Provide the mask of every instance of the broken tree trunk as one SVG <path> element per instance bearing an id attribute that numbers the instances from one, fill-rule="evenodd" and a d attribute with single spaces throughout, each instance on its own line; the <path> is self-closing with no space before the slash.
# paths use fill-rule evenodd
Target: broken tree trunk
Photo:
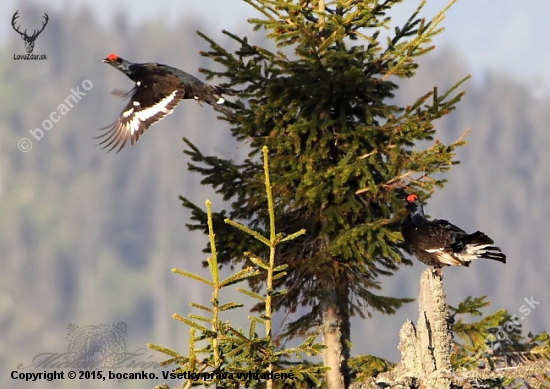
<path id="1" fill-rule="evenodd" d="M 361 384 L 355 383 L 351 388 L 370 388 L 403 389 L 419 388 L 432 389 L 450 389 L 452 381 L 452 369 L 450 360 L 452 341 L 452 336 L 448 326 L 448 312 L 445 300 L 445 294 L 440 274 L 432 269 L 426 269 L 421 275 L 419 303 L 419 318 L 416 326 L 408 319 L 401 329 L 399 348 L 401 352 L 401 362 L 390 372 L 381 374 L 368 382 Z"/>
<path id="2" fill-rule="evenodd" d="M 394 388 L 407 388 L 419 386 L 425 388 L 450 389 L 452 371 L 450 359 L 452 339 L 448 324 L 448 313 L 441 275 L 431 269 L 427 269 L 422 273 L 420 285 L 419 306 L 419 319 L 416 327 L 409 319 L 403 326 L 400 332 L 400 341 L 399 348 L 401 352 L 401 363 L 389 373 L 380 375 L 376 380 L 379 387 Z"/>
<path id="3" fill-rule="evenodd" d="M 419 302 L 419 318 L 416 326 L 408 319 L 401 328 L 399 348 L 401 352 L 401 361 L 393 370 L 379 375 L 361 383 L 356 382 L 351 385 L 351 389 L 464 389 L 471 389 L 478 386 L 472 384 L 482 379 L 509 378 L 522 379 L 529 383 L 533 388 L 546 387 L 539 378 L 550 371 L 550 364 L 549 360 L 532 362 L 527 362 L 513 366 L 505 366 L 492 371 L 477 368 L 458 372 L 453 371 L 451 364 L 452 333 L 448 323 L 448 311 L 441 273 L 427 268 L 421 275 Z"/>

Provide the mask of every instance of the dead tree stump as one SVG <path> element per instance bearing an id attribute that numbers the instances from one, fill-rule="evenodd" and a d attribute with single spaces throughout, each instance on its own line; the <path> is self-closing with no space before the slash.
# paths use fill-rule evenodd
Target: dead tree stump
<path id="1" fill-rule="evenodd" d="M 400 331 L 400 339 L 399 348 L 401 352 L 401 362 L 395 369 L 386 374 L 381 374 L 376 380 L 378 387 L 395 388 L 404 388 L 417 387 L 444 389 L 451 389 L 451 379 L 452 371 L 450 358 L 452 343 L 452 338 L 448 324 L 448 311 L 441 276 L 430 268 L 422 273 L 420 285 L 419 306 L 419 318 L 416 326 L 408 319 Z"/>
<path id="2" fill-rule="evenodd" d="M 474 387 L 472 383 L 480 380 L 507 377 L 527 380 L 533 388 L 542 387 L 542 382 L 534 378 L 546 374 L 550 369 L 550 361 L 544 360 L 516 365 L 512 367 L 502 367 L 492 371 L 475 369 L 458 372 L 453 371 L 450 359 L 452 348 L 452 333 L 449 325 L 446 298 L 440 273 L 431 269 L 426 269 L 421 275 L 419 302 L 419 318 L 416 326 L 408 319 L 400 330 L 400 342 L 398 347 L 401 352 L 401 361 L 393 370 L 379 375 L 361 383 L 352 383 L 350 389 L 470 389 Z"/>

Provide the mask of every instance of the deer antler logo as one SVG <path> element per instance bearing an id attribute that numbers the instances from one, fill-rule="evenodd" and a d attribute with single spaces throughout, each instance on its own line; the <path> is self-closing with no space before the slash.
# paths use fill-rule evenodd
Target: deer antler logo
<path id="1" fill-rule="evenodd" d="M 11 24 L 14 30 L 19 33 L 25 42 L 25 47 L 28 54 L 32 53 L 35 44 L 35 40 L 44 29 L 48 22 L 49 18 L 46 12 L 44 17 L 45 21 L 44 21 L 41 29 L 37 30 L 33 30 L 32 36 L 27 36 L 27 29 L 23 33 L 19 31 L 18 27 L 16 25 L 16 20 L 19 16 L 18 13 L 20 11 L 16 11 L 16 12 L 13 16 Z"/>

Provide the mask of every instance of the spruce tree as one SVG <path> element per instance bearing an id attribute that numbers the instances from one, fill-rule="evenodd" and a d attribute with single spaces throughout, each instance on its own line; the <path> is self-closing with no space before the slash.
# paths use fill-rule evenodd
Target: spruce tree
<path id="1" fill-rule="evenodd" d="M 202 70 L 210 77 L 226 77 L 229 86 L 242 90 L 239 100 L 229 104 L 234 114 L 223 117 L 230 123 L 233 137 L 249 147 L 248 157 L 241 162 L 204 154 L 188 140 L 186 152 L 192 160 L 188 167 L 204 176 L 203 184 L 210 185 L 230 203 L 230 209 L 213 215 L 220 264 L 249 266 L 245 252 L 251 251 L 258 255 L 266 252 L 259 242 L 222 222 L 228 217 L 266 234 L 270 228 L 266 206 L 261 154 L 263 145 L 269 148 L 271 183 L 274 199 L 276 230 L 291 233 L 305 228 L 306 233 L 292 241 L 278 246 L 278 265 L 286 264 L 288 276 L 274 281 L 274 286 L 288 292 L 273 299 L 274 309 L 296 313 L 282 335 L 287 338 L 319 331 L 326 346 L 323 356 L 328 388 L 348 388 L 351 378 L 348 364 L 350 340 L 350 317 L 374 311 L 391 314 L 408 300 L 378 295 L 380 276 L 390 276 L 403 264 L 410 263 L 404 256 L 400 226 L 405 211 L 402 196 L 405 191 L 414 191 L 424 198 L 446 181 L 437 173 L 446 172 L 454 163 L 454 150 L 463 140 L 447 145 L 435 139 L 435 121 L 451 112 L 462 96 L 457 90 L 464 79 L 442 94 L 433 86 L 407 106 L 397 106 L 392 100 L 405 79 L 413 77 L 418 67 L 417 58 L 433 50 L 432 38 L 442 30 L 440 26 L 446 8 L 429 21 L 420 16 L 424 2 L 402 26 L 393 26 L 389 11 L 401 1 L 396 0 L 338 1 L 244 0 L 258 11 L 259 17 L 249 21 L 256 31 L 265 31 L 278 48 L 272 50 L 252 44 L 249 38 L 223 31 L 240 46 L 232 53 L 199 32 L 210 43 L 211 51 L 201 53 L 222 65 L 222 71 Z M 192 210 L 194 223 L 188 228 L 208 231 L 206 212 L 182 196 L 183 205 Z M 266 278 L 256 277 L 250 280 L 253 291 L 260 291 Z"/>

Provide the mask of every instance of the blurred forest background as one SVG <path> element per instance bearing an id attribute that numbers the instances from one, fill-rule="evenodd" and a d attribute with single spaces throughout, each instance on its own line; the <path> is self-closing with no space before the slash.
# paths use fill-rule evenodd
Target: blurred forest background
<path id="1" fill-rule="evenodd" d="M 198 54 L 209 47 L 194 32 L 203 30 L 223 46 L 230 41 L 219 31 L 225 27 L 191 16 L 169 26 L 158 17 L 135 25 L 120 11 L 111 23 L 99 23 L 85 7 L 60 11 L 45 5 L 21 4 L 1 12 L 6 25 L 17 8 L 27 21 L 39 25 L 44 10 L 49 14 L 50 22 L 38 39 L 33 54 L 47 53 L 48 61 L 14 61 L 13 54 L 25 54 L 23 40 L 12 30 L 0 47 L 0 387 L 39 388 L 74 388 L 72 381 L 26 383 L 9 379 L 11 371 L 40 372 L 44 368 L 28 368 L 41 353 L 65 353 L 68 324 L 83 325 L 128 323 L 128 352 L 139 352 L 149 341 L 185 352 L 189 328 L 171 319 L 172 313 L 188 314 L 190 301 L 207 303 L 211 292 L 170 273 L 174 267 L 207 275 L 201 265 L 206 237 L 184 227 L 190 216 L 177 199 L 180 193 L 199 203 L 211 198 L 217 211 L 225 206 L 210 188 L 200 186 L 200 176 L 188 172 L 181 139 L 184 135 L 205 152 L 241 160 L 248 149 L 231 139 L 229 128 L 210 107 L 184 100 L 174 113 L 147 131 L 135 147 L 108 154 L 96 146 L 97 129 L 114 121 L 126 102 L 110 94 L 113 89 L 131 89 L 132 83 L 123 74 L 100 62 L 112 51 L 133 62 L 158 62 L 172 65 L 202 77 L 196 69 L 215 65 Z M 531 296 L 540 303 L 522 322 L 526 331 L 550 330 L 550 304 L 548 300 L 550 208 L 548 201 L 550 190 L 550 93 L 519 78 L 493 68 L 485 72 L 477 71 L 464 87 L 467 93 L 457 110 L 436 125 L 441 140 L 457 140 L 469 127 L 468 145 L 457 150 L 460 163 L 447 176 L 449 185 L 434 194 L 425 210 L 433 217 L 448 219 L 469 231 L 479 229 L 491 235 L 510 259 L 506 265 L 478 261 L 469 268 L 446 269 L 444 280 L 449 303 L 454 306 L 469 296 L 489 295 L 491 312 L 503 308 L 520 316 L 519 307 Z M 397 100 L 410 103 L 437 85 L 443 91 L 470 72 L 465 54 L 445 44 L 422 60 L 418 76 L 402 84 Z M 368 353 L 398 361 L 398 330 L 407 318 L 417 319 L 417 304 L 412 302 L 392 316 L 374 315 L 371 319 L 352 323 L 353 354 Z M 402 268 L 394 277 L 380 279 L 383 295 L 417 298 L 420 272 L 426 267 L 415 260 L 414 266 Z M 28 131 L 37 128 L 78 87 L 87 94 L 38 142 Z M 157 369 L 158 381 L 108 382 L 79 381 L 80 388 L 110 387 L 146 388 L 163 381 Z M 251 33 L 244 21 L 233 32 L 247 34 L 253 43 L 267 45 L 262 33 Z M 163 356 L 148 350 L 135 361 L 163 361 Z M 24 154 L 17 147 L 21 137 L 31 139 L 33 148 Z M 94 84 L 89 92 L 82 89 L 84 79 Z M 243 312 L 230 319 L 245 322 Z"/>

